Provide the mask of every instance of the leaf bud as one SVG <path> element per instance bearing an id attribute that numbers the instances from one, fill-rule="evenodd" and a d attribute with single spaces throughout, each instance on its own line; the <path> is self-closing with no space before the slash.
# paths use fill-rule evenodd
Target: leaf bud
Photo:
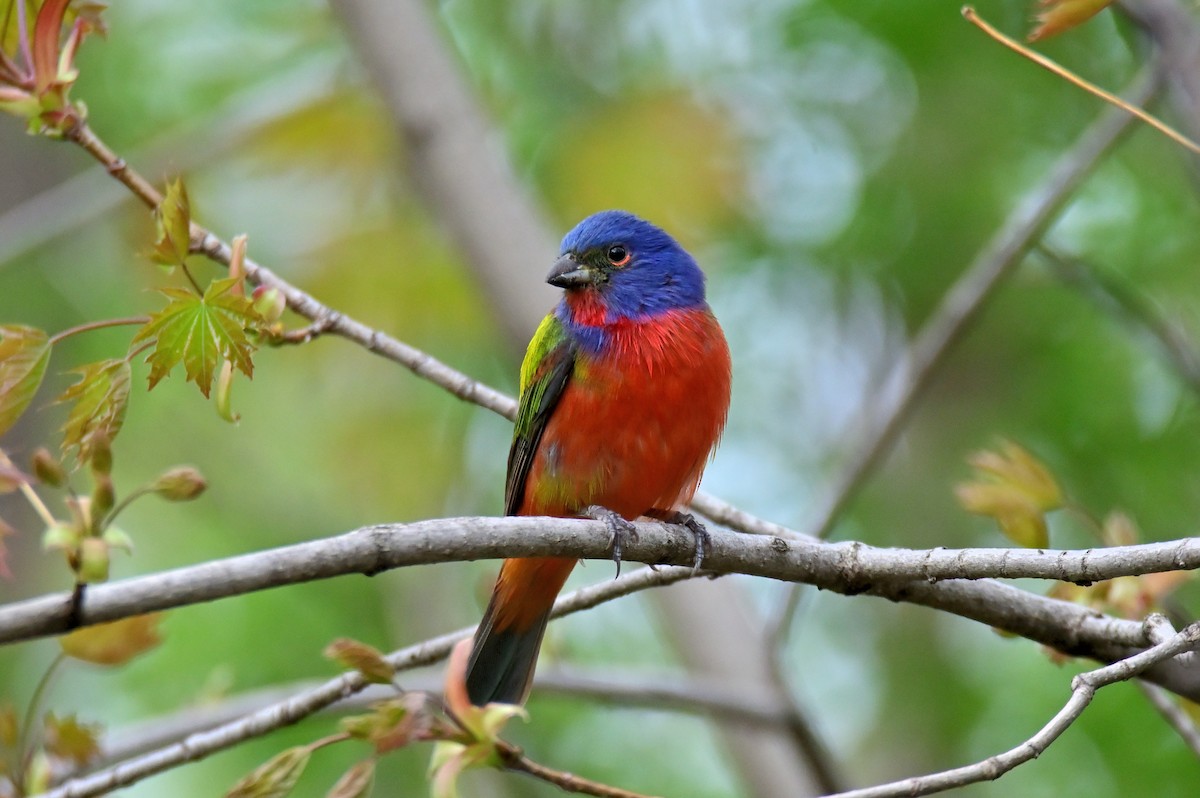
<path id="1" fill-rule="evenodd" d="M 113 462 L 110 442 L 107 436 L 96 434 L 87 447 L 90 451 L 89 457 L 92 471 L 95 475 L 110 474 Z"/>
<path id="2" fill-rule="evenodd" d="M 252 299 L 254 310 L 258 312 L 267 323 L 275 322 L 281 318 L 286 307 L 286 299 L 279 289 L 260 285 L 256 287 L 252 293 Z"/>
<path id="3" fill-rule="evenodd" d="M 76 570 L 77 578 L 80 583 L 93 583 L 107 581 L 109 573 L 110 557 L 108 544 L 102 538 L 90 537 L 85 537 L 80 543 L 78 566 Z"/>
<path id="4" fill-rule="evenodd" d="M 53 487 L 61 487 L 66 483 L 67 477 L 66 471 L 58 460 L 44 447 L 39 447 L 32 455 L 32 470 L 39 481 Z"/>
<path id="5" fill-rule="evenodd" d="M 112 479 L 107 473 L 96 473 L 94 479 L 95 483 L 92 494 L 91 515 L 93 525 L 98 527 L 103 518 L 112 508 L 115 502 L 115 494 Z"/>
<path id="6" fill-rule="evenodd" d="M 196 498 L 206 489 L 207 483 L 198 470 L 189 466 L 177 466 L 165 472 L 153 483 L 152 488 L 159 496 L 170 501 L 188 501 Z"/>
<path id="7" fill-rule="evenodd" d="M 44 550 L 58 549 L 66 551 L 71 551 L 78 547 L 82 536 L 80 530 L 75 526 L 60 522 L 56 522 L 44 530 L 42 537 L 42 546 Z"/>

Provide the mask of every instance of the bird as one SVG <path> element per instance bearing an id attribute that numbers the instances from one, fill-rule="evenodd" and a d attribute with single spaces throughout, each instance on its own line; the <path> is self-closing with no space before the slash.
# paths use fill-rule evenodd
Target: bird
<path id="1" fill-rule="evenodd" d="M 605 521 L 613 537 L 613 554 L 620 568 L 621 543 L 635 532 L 631 522 L 642 516 L 686 525 L 696 534 L 698 567 L 708 533 L 686 510 L 723 432 L 731 400 L 732 366 L 727 339 L 706 300 L 705 277 L 694 258 L 665 231 L 629 212 L 608 209 L 586 217 L 565 236 L 546 281 L 564 294 L 540 324 L 530 342 L 520 370 L 518 411 L 507 463 L 504 509 L 507 516 L 593 517 Z M 567 556 L 505 559 L 473 641 L 465 677 L 468 699 L 476 707 L 492 703 L 523 704 L 529 693 L 541 643 L 553 603 L 577 561 Z"/>

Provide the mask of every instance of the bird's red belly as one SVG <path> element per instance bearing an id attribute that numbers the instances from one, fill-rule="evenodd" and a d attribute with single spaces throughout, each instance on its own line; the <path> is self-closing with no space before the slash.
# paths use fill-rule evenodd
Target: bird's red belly
<path id="1" fill-rule="evenodd" d="M 670 332 L 631 330 L 610 356 L 579 360 L 575 376 L 563 394 L 543 434 L 531 468 L 519 515 L 573 515 L 590 505 L 600 505 L 631 519 L 653 510 L 676 510 L 691 499 L 708 457 L 723 428 L 730 389 L 730 369 L 727 345 L 710 313 L 673 318 Z"/>

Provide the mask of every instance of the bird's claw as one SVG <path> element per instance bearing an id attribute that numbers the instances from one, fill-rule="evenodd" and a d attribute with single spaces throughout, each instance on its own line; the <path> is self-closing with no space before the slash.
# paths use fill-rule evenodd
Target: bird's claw
<path id="1" fill-rule="evenodd" d="M 616 564 L 616 577 L 620 576 L 623 550 L 626 544 L 636 543 L 638 536 L 637 530 L 634 524 L 610 509 L 597 505 L 592 505 L 585 509 L 584 515 L 595 520 L 604 521 L 612 538 L 612 558 Z"/>
<path id="2" fill-rule="evenodd" d="M 711 548 L 711 537 L 705 526 L 690 513 L 678 512 L 672 520 L 673 523 L 684 526 L 693 534 L 695 542 L 695 550 L 693 566 L 693 574 L 698 573 L 706 556 Z"/>

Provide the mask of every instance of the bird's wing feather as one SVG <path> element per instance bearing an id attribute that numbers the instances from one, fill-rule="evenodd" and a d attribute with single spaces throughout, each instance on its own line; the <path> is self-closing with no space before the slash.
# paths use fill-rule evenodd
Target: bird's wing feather
<path id="1" fill-rule="evenodd" d="M 515 515 L 523 501 L 526 481 L 543 432 L 549 419 L 571 378 L 575 366 L 576 348 L 562 323 L 552 313 L 543 320 L 529 345 L 521 370 L 519 407 L 513 440 L 509 455 L 505 494 L 505 515 Z"/>

